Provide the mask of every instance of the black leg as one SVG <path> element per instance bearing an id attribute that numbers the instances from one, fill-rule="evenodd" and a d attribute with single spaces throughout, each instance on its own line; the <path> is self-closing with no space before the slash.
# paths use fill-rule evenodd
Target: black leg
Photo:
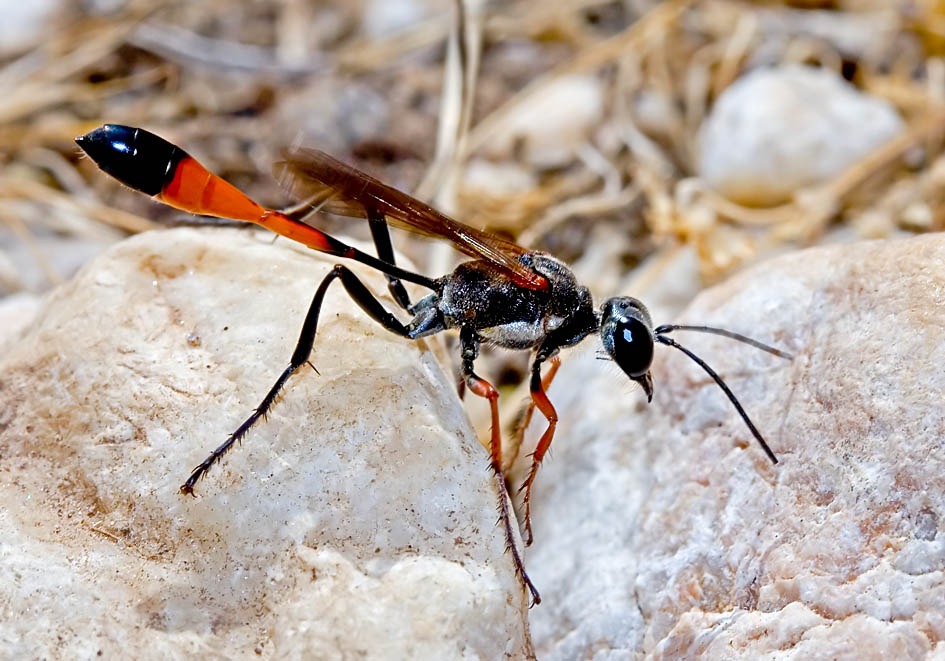
<path id="1" fill-rule="evenodd" d="M 382 260 L 390 264 L 395 265 L 394 253 L 387 223 L 382 215 L 372 211 L 369 215 L 369 226 L 378 256 Z M 395 300 L 404 310 L 408 310 L 411 305 L 408 293 L 400 280 L 393 276 L 387 275 L 388 289 Z"/>
<path id="2" fill-rule="evenodd" d="M 500 500 L 498 508 L 500 519 L 504 525 L 507 549 L 511 552 L 516 571 L 531 594 L 534 604 L 540 603 L 540 595 L 528 577 L 520 554 L 516 546 L 513 530 L 512 515 L 508 503 L 507 487 L 502 465 L 501 429 L 499 421 L 498 400 L 499 393 L 492 384 L 474 373 L 474 361 L 478 356 L 480 341 L 475 331 L 468 327 L 462 327 L 460 334 L 463 376 L 470 391 L 479 396 L 489 400 L 492 422 L 490 447 L 491 465 L 496 477 L 497 485 L 500 485 L 499 496 Z"/>
<path id="3" fill-rule="evenodd" d="M 236 442 L 240 441 L 257 422 L 268 413 L 276 399 L 290 377 L 303 365 L 308 361 L 315 339 L 321 305 L 331 283 L 339 278 L 350 296 L 370 317 L 392 332 L 405 337 L 409 337 L 409 329 L 393 315 L 387 311 L 351 270 L 344 266 L 336 265 L 320 284 L 314 296 L 304 321 L 297 344 L 289 364 L 255 410 L 230 436 L 193 470 L 186 482 L 180 488 L 180 492 L 192 495 L 194 486 L 199 480 Z"/>
<path id="4" fill-rule="evenodd" d="M 501 430 L 499 421 L 498 400 L 499 394 L 492 384 L 474 373 L 474 361 L 478 357 L 480 341 L 474 330 L 468 327 L 462 327 L 460 335 L 462 358 L 462 371 L 464 382 L 471 392 L 489 401 L 492 422 L 490 448 L 491 464 L 494 471 L 502 474 L 502 455 Z"/>

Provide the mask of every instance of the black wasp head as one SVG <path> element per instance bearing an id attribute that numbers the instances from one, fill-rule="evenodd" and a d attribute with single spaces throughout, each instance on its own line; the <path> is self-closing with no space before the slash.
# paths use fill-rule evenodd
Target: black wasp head
<path id="1" fill-rule="evenodd" d="M 601 309 L 600 333 L 604 349 L 629 377 L 641 385 L 646 393 L 649 402 L 652 398 L 652 380 L 649 370 L 654 355 L 654 337 L 652 323 L 649 313 L 643 303 L 631 297 L 613 297 L 604 302 Z"/>

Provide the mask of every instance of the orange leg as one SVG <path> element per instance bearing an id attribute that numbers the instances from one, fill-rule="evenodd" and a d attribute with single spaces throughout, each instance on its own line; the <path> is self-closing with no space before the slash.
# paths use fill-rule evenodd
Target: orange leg
<path id="1" fill-rule="evenodd" d="M 479 339 L 474 330 L 467 328 L 462 328 L 460 335 L 462 354 L 462 365 L 465 382 L 471 392 L 489 400 L 492 423 L 490 445 L 490 461 L 495 477 L 500 500 L 498 508 L 499 514 L 504 527 L 507 550 L 511 553 L 516 571 L 525 586 L 532 595 L 533 605 L 540 603 L 540 595 L 530 580 L 525 570 L 522 558 L 517 548 L 513 527 L 513 515 L 510 509 L 504 474 L 502 468 L 501 428 L 499 419 L 498 400 L 499 393 L 489 382 L 474 373 L 473 364 L 478 355 Z"/>
<path id="2" fill-rule="evenodd" d="M 491 416 L 491 428 L 490 451 L 492 468 L 497 473 L 502 474 L 501 461 L 502 457 L 501 438 L 501 430 L 499 419 L 498 398 L 499 394 L 492 384 L 471 372 L 466 376 L 466 382 L 471 392 L 489 400 Z"/>
<path id="3" fill-rule="evenodd" d="M 523 502 L 525 511 L 525 546 L 531 545 L 533 538 L 530 519 L 530 506 L 531 488 L 537 473 L 538 468 L 552 441 L 558 420 L 557 413 L 546 394 L 545 389 L 553 377 L 560 362 L 557 356 L 552 358 L 552 366 L 544 381 L 541 377 L 540 370 L 542 359 L 540 355 L 532 365 L 531 396 L 534 404 L 544 416 L 548 422 L 548 426 L 540 439 L 532 456 L 532 464 L 528 475 L 520 489 L 525 491 Z"/>
<path id="4" fill-rule="evenodd" d="M 524 412 L 522 412 L 513 434 L 513 436 L 509 444 L 511 451 L 509 455 L 506 459 L 507 464 L 505 468 L 509 468 L 517 458 L 519 450 L 524 440 L 524 435 L 531 421 L 536 406 L 534 400 L 530 400 Z M 542 389 L 547 391 L 554 379 L 560 365 L 560 356 L 555 356 L 549 360 L 551 364 L 542 381 Z"/>

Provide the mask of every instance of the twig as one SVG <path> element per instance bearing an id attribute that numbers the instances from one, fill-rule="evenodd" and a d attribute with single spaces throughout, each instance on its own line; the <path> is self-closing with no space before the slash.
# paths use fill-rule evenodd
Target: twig
<path id="1" fill-rule="evenodd" d="M 612 61 L 628 50 L 642 49 L 644 42 L 655 34 L 665 31 L 667 25 L 675 21 L 684 10 L 692 4 L 693 0 L 669 0 L 657 6 L 631 26 L 618 34 L 578 53 L 573 59 L 532 82 L 510 100 L 482 120 L 470 133 L 468 144 L 468 151 L 473 152 L 479 149 L 499 131 L 502 125 L 514 111 L 554 82 L 560 76 L 596 70 L 605 64 Z"/>
<path id="2" fill-rule="evenodd" d="M 272 50 L 263 47 L 203 36 L 181 27 L 153 21 L 139 25 L 128 37 L 128 42 L 138 48 L 155 54 L 184 66 L 195 66 L 216 70 L 230 70 L 279 75 L 305 75 L 327 70 L 331 65 L 322 54 L 313 54 L 305 64 L 281 62 Z"/>

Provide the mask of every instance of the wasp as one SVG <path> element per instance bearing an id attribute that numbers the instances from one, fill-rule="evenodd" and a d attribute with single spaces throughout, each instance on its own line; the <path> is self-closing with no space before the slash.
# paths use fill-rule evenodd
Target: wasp
<path id="1" fill-rule="evenodd" d="M 650 368 L 657 343 L 677 348 L 699 365 L 720 387 L 771 462 L 778 460 L 731 390 L 707 363 L 669 336 L 673 331 L 686 330 L 722 335 L 790 360 L 790 354 L 732 331 L 707 326 L 655 325 L 644 303 L 627 295 L 608 298 L 598 307 L 567 265 L 546 252 L 534 251 L 452 219 L 428 205 L 319 150 L 298 148 L 274 166 L 276 177 L 307 203 L 293 213 L 266 208 L 200 164 L 181 148 L 141 128 L 108 124 L 75 139 L 78 145 L 102 170 L 127 186 L 189 213 L 254 223 L 323 253 L 365 264 L 385 274 L 392 298 L 411 319 L 405 321 L 389 311 L 347 266 L 337 263 L 317 287 L 289 362 L 254 411 L 194 469 L 179 490 L 192 495 L 196 484 L 270 409 L 291 376 L 308 362 L 315 340 L 322 303 L 331 285 L 338 280 L 352 300 L 374 321 L 398 336 L 415 340 L 451 329 L 458 329 L 463 381 L 472 393 L 488 400 L 491 415 L 490 462 L 501 493 L 499 511 L 516 570 L 537 605 L 541 597 L 528 577 L 515 539 L 503 468 L 497 389 L 474 370 L 482 343 L 534 352 L 529 382 L 532 403 L 548 423 L 532 455 L 530 469 L 522 485 L 525 545 L 533 542 L 530 514 L 531 491 L 540 465 L 551 444 L 559 417 L 546 392 L 557 368 L 560 351 L 596 334 L 606 355 L 652 399 L 653 386 Z M 390 226 L 449 241 L 470 258 L 442 277 L 432 278 L 396 266 L 389 230 Z M 315 210 L 367 220 L 377 251 L 377 257 L 348 245 L 309 224 Z M 417 284 L 430 292 L 412 303 L 403 282 Z M 541 367 L 550 364 L 544 379 Z"/>

